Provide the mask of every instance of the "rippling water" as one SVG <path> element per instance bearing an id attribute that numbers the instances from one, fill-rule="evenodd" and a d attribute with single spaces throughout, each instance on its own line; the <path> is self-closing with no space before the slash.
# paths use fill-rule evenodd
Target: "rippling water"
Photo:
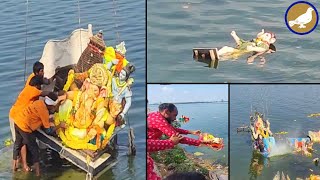
<path id="1" fill-rule="evenodd" d="M 127 59 L 133 63 L 136 67 L 136 72 L 134 73 L 135 83 L 132 89 L 134 94 L 132 107 L 129 113 L 130 122 L 135 130 L 137 152 L 137 156 L 133 158 L 126 155 L 127 151 L 127 130 L 120 132 L 118 142 L 120 145 L 117 158 L 118 163 L 100 177 L 103 179 L 145 179 L 145 69 L 145 1 L 120 0 L 116 1 L 117 16 L 114 16 L 113 7 L 113 1 L 102 1 L 96 0 L 90 1 L 80 1 L 81 27 L 86 28 L 89 23 L 93 24 L 93 29 L 94 33 L 101 29 L 104 31 L 104 39 L 108 45 L 114 46 L 117 44 L 116 31 L 120 33 L 120 39 L 125 41 L 127 49 Z M 0 67 L 0 85 L 1 89 L 0 94 L 1 101 L 0 108 L 0 143 L 11 136 L 9 128 L 8 117 L 9 110 L 21 90 L 24 83 L 24 67 L 25 25 L 26 1 L 15 1 L 3 0 L 1 4 L 2 9 L 0 12 L 1 21 L 0 42 L 1 46 L 0 51 L 1 56 Z M 78 19 L 78 8 L 77 1 L 56 1 L 50 0 L 46 1 L 34 0 L 29 0 L 28 34 L 27 63 L 27 76 L 32 72 L 32 66 L 34 62 L 40 59 L 44 45 L 50 39 L 64 39 L 74 30 L 79 28 Z M 86 174 L 73 166 L 67 166 L 63 167 L 64 171 L 57 173 L 57 169 L 49 167 L 44 169 L 44 178 L 50 179 L 54 178 L 61 179 L 84 179 Z M 11 170 L 12 149 L 2 149 L 0 144 L 0 178 L 10 179 L 12 177 Z M 21 173 L 16 175 L 21 178 L 27 178 L 28 176 Z"/>
<path id="2" fill-rule="evenodd" d="M 255 1 L 249 0 L 240 1 L 232 0 L 191 0 L 187 1 L 175 0 L 165 0 L 161 1 L 149 0 L 147 4 L 147 24 L 148 36 L 147 42 L 148 52 L 148 64 L 147 81 L 151 82 L 263 82 L 318 82 L 319 78 L 318 64 L 320 32 L 318 28 L 309 35 L 301 36 L 291 33 L 287 28 L 284 21 L 284 17 L 286 10 L 293 1 L 289 0 L 281 0 L 267 1 L 259 0 Z M 220 62 L 218 69 L 213 69 L 207 68 L 205 64 L 195 62 L 192 58 L 192 48 L 197 47 L 221 47 L 226 45 L 231 46 L 235 45 L 234 41 L 230 35 L 231 30 L 235 30 L 241 38 L 251 40 L 263 28 L 276 33 L 277 39 L 275 45 L 277 48 L 277 53 L 266 56 L 267 62 L 263 67 L 260 67 L 258 58 L 255 65 L 248 65 L 246 62 L 247 55 L 242 57 L 236 61 L 228 61 Z M 318 1 L 312 0 L 311 2 L 317 7 Z"/>
<path id="3" fill-rule="evenodd" d="M 307 118 L 310 113 L 320 112 L 320 86 L 318 85 L 239 85 L 231 85 L 230 90 L 230 175 L 231 179 L 244 180 L 250 179 L 269 180 L 273 178 L 277 171 L 282 171 L 290 176 L 291 179 L 296 179 L 296 177 L 305 178 L 310 176 L 311 173 L 320 174 L 320 169 L 312 163 L 312 159 L 320 156 L 318 152 L 320 149 L 320 145 L 316 144 L 313 146 L 316 151 L 311 158 L 300 155 L 295 155 L 290 153 L 285 155 L 272 157 L 269 159 L 265 159 L 258 155 L 252 153 L 250 133 L 237 133 L 235 128 L 249 124 L 249 115 L 251 111 L 251 106 L 256 107 L 258 111 L 265 113 L 269 119 L 272 132 L 274 133 L 282 131 L 288 131 L 287 137 L 306 137 L 309 130 L 318 131 L 320 126 L 320 122 L 318 118 Z M 279 142 L 278 138 L 276 136 L 276 142 Z"/>
<path id="4" fill-rule="evenodd" d="M 228 103 L 219 104 L 221 103 L 191 103 L 189 104 L 176 104 L 179 112 L 178 117 L 181 117 L 182 114 L 190 118 L 190 121 L 187 123 L 182 123 L 181 126 L 182 129 L 191 130 L 201 130 L 202 132 L 206 132 L 212 134 L 217 137 L 223 138 L 225 145 L 224 149 L 220 151 L 213 151 L 212 149 L 205 147 L 197 147 L 185 145 L 181 145 L 186 149 L 186 151 L 190 153 L 201 152 L 204 154 L 201 158 L 206 159 L 225 165 L 229 164 L 228 163 Z M 158 105 L 151 105 L 150 108 L 153 111 L 157 111 Z M 197 136 L 189 135 L 189 137 L 197 139 Z"/>

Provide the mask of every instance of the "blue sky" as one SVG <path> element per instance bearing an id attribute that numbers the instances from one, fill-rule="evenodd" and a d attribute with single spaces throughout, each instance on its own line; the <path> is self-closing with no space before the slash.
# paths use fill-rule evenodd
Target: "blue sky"
<path id="1" fill-rule="evenodd" d="M 166 85 L 150 84 L 146 87 L 148 88 L 147 93 L 147 98 L 150 104 L 162 102 L 183 102 L 206 101 L 213 101 L 217 100 L 220 101 L 221 99 L 228 100 L 228 84 L 221 84 L 223 85 L 217 84 L 188 84 L 186 85 L 182 84 Z"/>

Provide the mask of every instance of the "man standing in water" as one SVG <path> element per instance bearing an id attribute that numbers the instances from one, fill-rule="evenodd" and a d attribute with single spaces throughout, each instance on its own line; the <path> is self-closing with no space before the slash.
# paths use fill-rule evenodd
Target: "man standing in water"
<path id="1" fill-rule="evenodd" d="M 56 108 L 55 106 L 58 104 L 59 100 L 64 100 L 62 99 L 58 99 L 58 96 L 54 92 L 50 92 L 45 98 L 44 100 L 37 100 L 30 104 L 25 108 L 19 112 L 14 120 L 15 136 L 16 137 L 13 148 L 13 170 L 16 171 L 16 165 L 22 146 L 26 145 L 29 151 L 32 156 L 32 161 L 34 164 L 37 177 L 40 176 L 39 154 L 39 150 L 34 132 L 35 131 L 42 126 L 48 131 L 54 131 L 61 127 L 65 127 L 64 122 L 56 127 L 51 127 L 49 121 L 49 113 L 52 114 L 55 112 Z M 23 168 L 28 169 L 29 168 L 24 160 Z"/>

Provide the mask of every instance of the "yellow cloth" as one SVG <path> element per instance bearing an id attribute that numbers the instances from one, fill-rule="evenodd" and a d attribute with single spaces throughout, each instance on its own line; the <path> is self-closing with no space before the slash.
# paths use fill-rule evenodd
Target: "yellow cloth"
<path id="1" fill-rule="evenodd" d="M 72 108 L 72 106 L 73 102 L 71 100 L 67 99 L 64 103 L 59 106 L 59 118 L 60 122 L 63 121 L 65 121 L 68 125 L 71 124 L 70 120 L 70 116 Z"/>
<path id="2" fill-rule="evenodd" d="M 73 70 L 70 70 L 68 74 L 68 75 L 66 83 L 63 88 L 64 91 L 68 91 L 72 83 L 74 82 L 75 74 Z"/>
<path id="3" fill-rule="evenodd" d="M 110 47 L 106 47 L 105 50 L 104 54 L 105 64 L 106 65 L 110 62 L 115 59 L 117 59 L 116 53 L 114 48 L 111 45 Z M 128 63 L 129 65 L 129 61 L 127 59 L 123 58 L 122 63 L 122 68 L 126 66 Z M 117 66 L 112 66 L 111 69 L 112 70 Z"/>
<path id="4" fill-rule="evenodd" d="M 110 47 L 106 47 L 105 50 L 104 54 L 105 64 L 107 64 L 113 60 L 116 59 L 116 56 L 114 48 L 111 46 Z"/>

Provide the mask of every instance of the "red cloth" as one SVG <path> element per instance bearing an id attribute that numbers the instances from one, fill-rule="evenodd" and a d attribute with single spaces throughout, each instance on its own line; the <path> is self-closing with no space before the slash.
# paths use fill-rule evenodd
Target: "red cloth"
<path id="1" fill-rule="evenodd" d="M 170 140 L 161 140 L 147 139 L 147 152 L 151 152 L 168 149 L 170 149 L 174 147 L 174 143 Z M 157 176 L 157 175 L 154 171 L 154 167 L 153 160 L 149 155 L 149 153 L 147 155 L 147 179 L 150 180 L 161 180 L 161 178 Z"/>
<path id="2" fill-rule="evenodd" d="M 116 59 L 118 59 L 119 60 L 117 65 L 116 66 L 116 70 L 119 74 L 120 72 L 123 68 L 123 61 L 124 57 L 120 54 L 116 52 Z"/>
<path id="3" fill-rule="evenodd" d="M 160 113 L 161 112 L 153 112 L 148 114 L 147 122 L 148 124 L 148 139 L 153 139 L 157 140 L 158 139 L 164 134 L 170 137 L 173 135 L 178 134 L 189 134 L 189 131 L 177 128 L 172 127 Z M 196 146 L 199 146 L 201 142 L 201 141 L 194 139 L 186 137 L 180 140 L 180 143 L 185 144 Z"/>
<path id="4" fill-rule="evenodd" d="M 153 171 L 154 169 L 154 165 L 153 160 L 149 155 L 149 153 L 147 153 L 147 180 L 161 180 L 161 178 Z"/>
<path id="5" fill-rule="evenodd" d="M 147 142 L 148 143 L 147 146 L 147 152 L 152 152 L 162 150 L 168 149 L 172 149 L 174 147 L 174 143 L 170 140 L 160 140 L 148 139 Z"/>

